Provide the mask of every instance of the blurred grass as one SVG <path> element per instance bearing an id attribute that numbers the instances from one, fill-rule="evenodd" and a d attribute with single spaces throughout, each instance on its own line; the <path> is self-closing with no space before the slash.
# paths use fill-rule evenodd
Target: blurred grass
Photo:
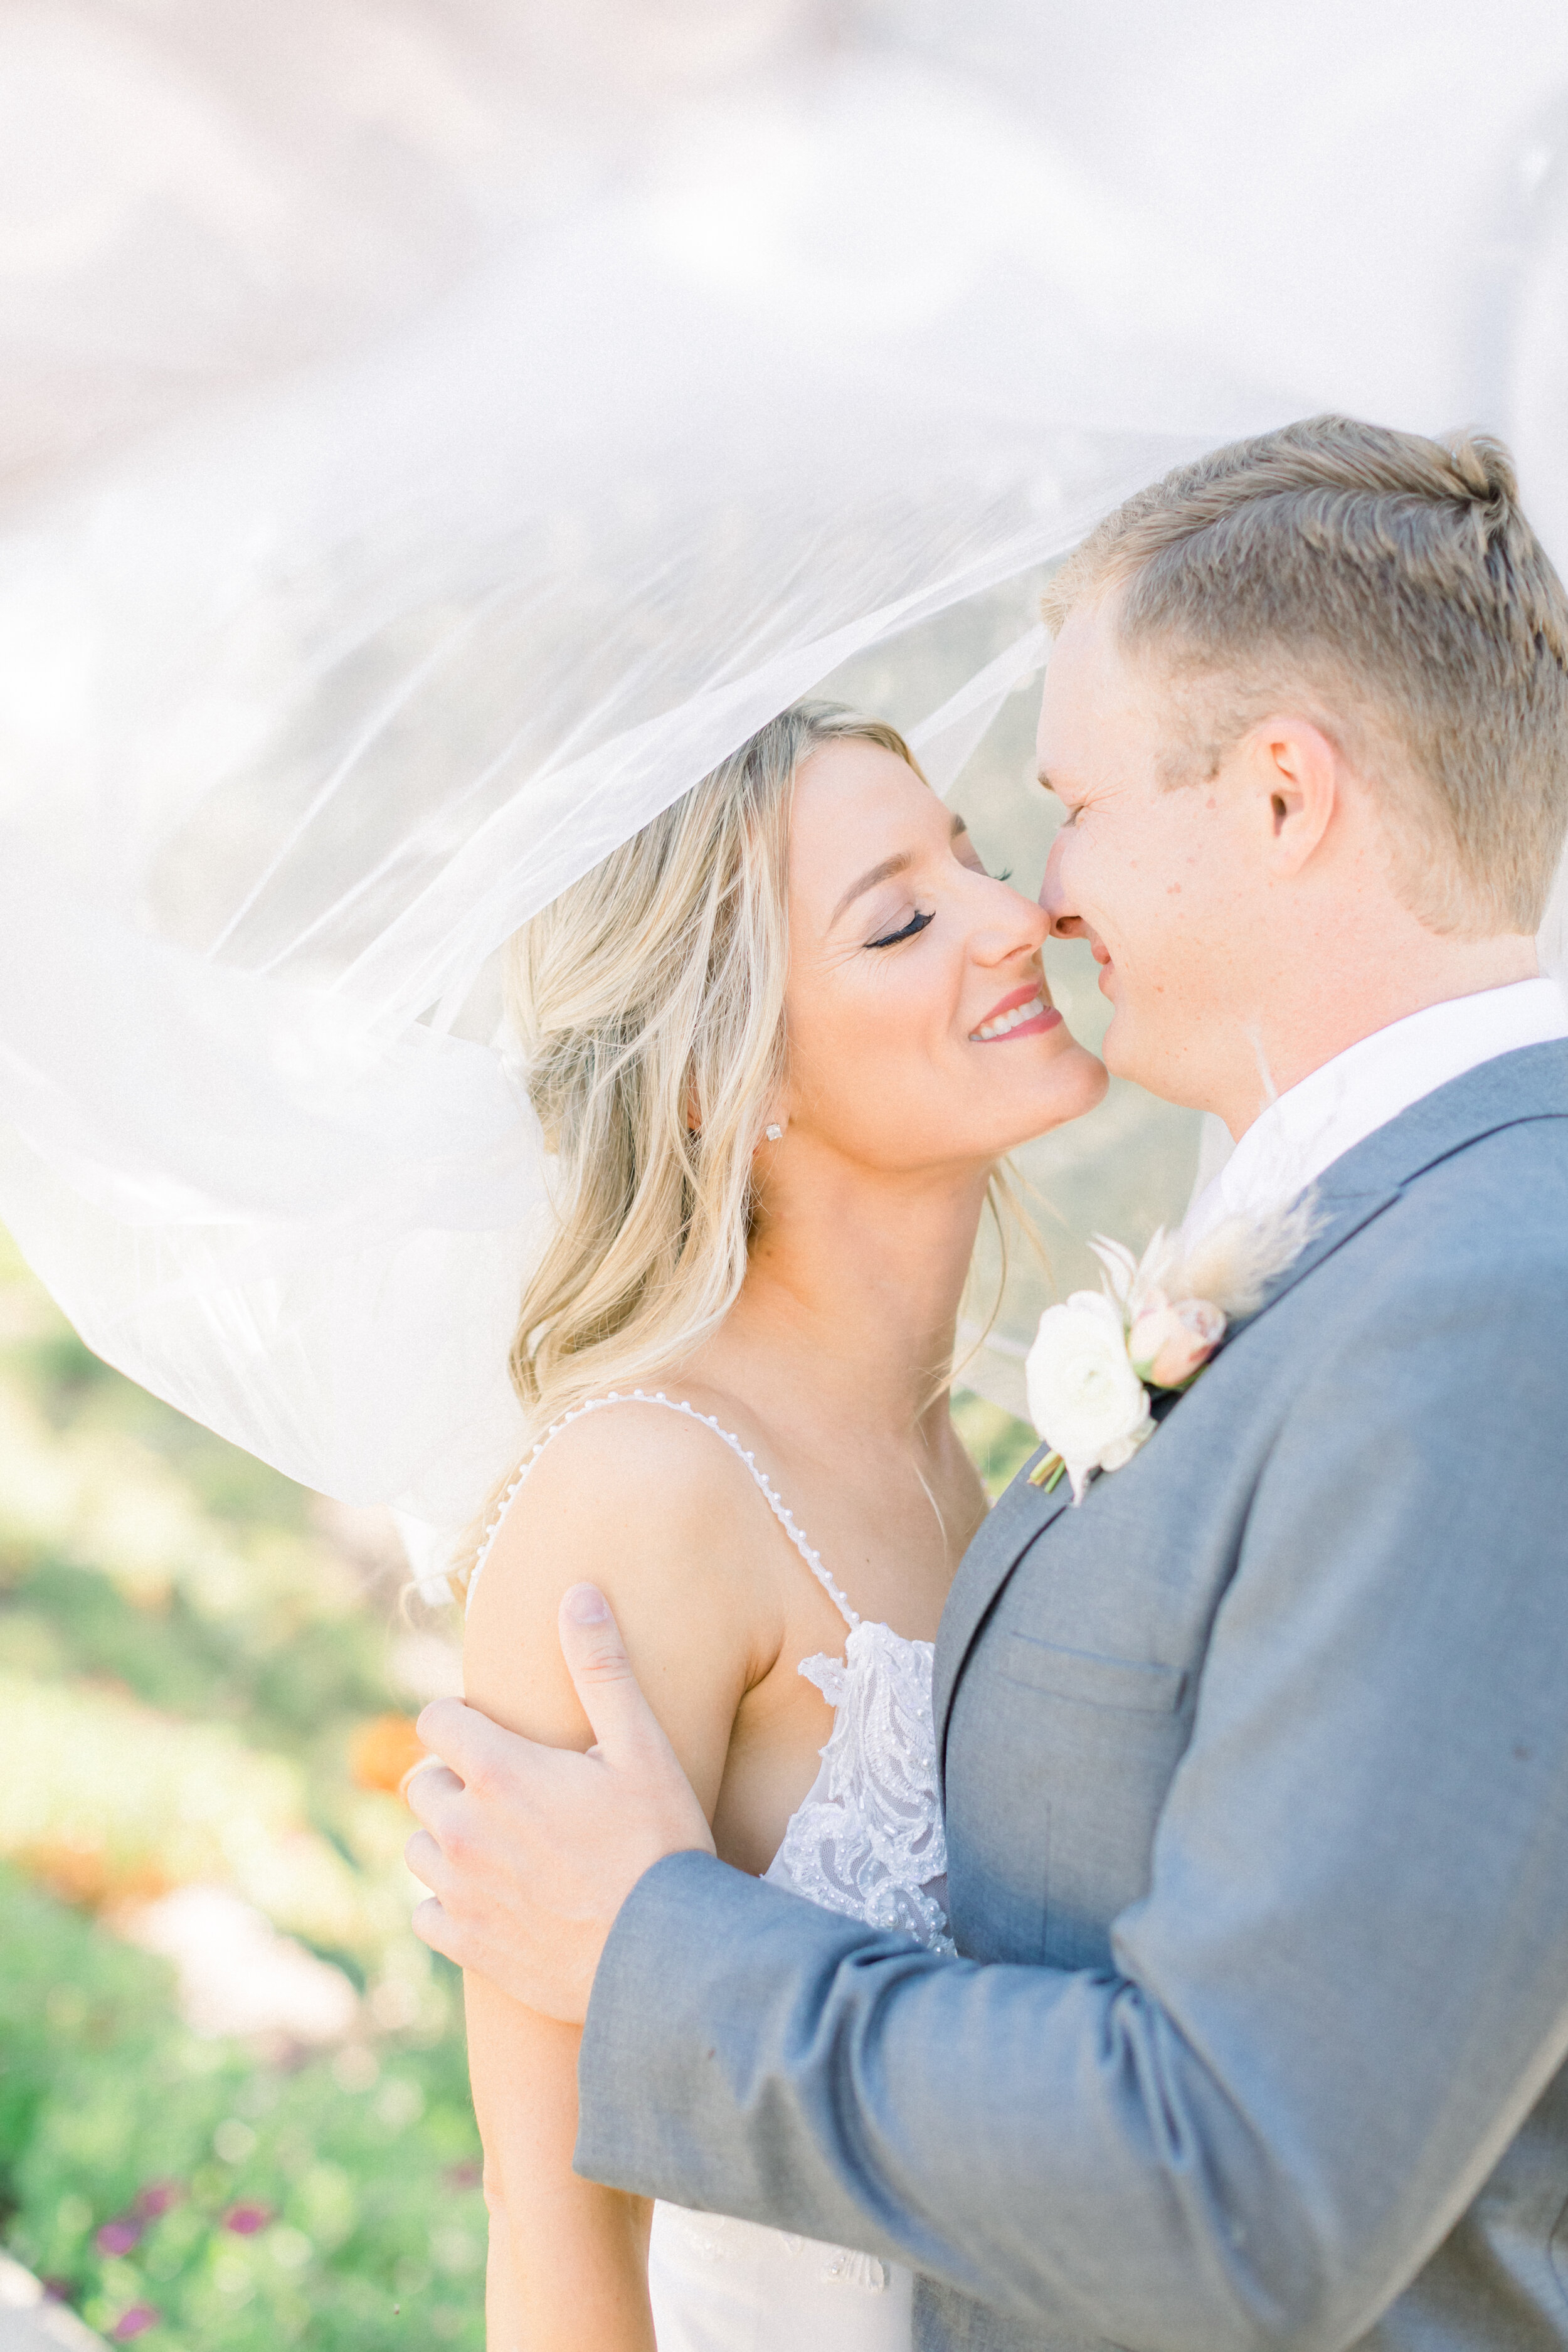
<path id="1" fill-rule="evenodd" d="M 84 1916 L 5 1876 L 0 1880 L 0 2189 L 7 2203 L 6 2245 L 106 2335 L 186 2351 L 265 2352 L 280 2344 L 356 2348 L 428 2340 L 479 2348 L 485 2223 L 460 2036 L 450 2024 L 430 2038 L 405 2035 L 291 2066 L 260 2065 L 243 2045 L 199 2042 L 178 2023 L 168 1966 L 119 1943 Z"/>
<path id="2" fill-rule="evenodd" d="M 412 1885 L 400 1858 L 409 1818 L 388 1790 L 409 1757 L 411 1698 L 392 1670 L 401 1625 L 396 1562 L 299 1489 L 111 1372 L 80 1345 L 0 1234 L 0 2240 L 107 2336 L 162 2352 L 253 2352 L 299 2342 L 317 2352 L 376 2352 L 398 2343 L 481 2347 L 485 2225 L 455 1975 L 411 1935 Z M 173 1969 L 113 1933 L 114 1908 L 191 1882 L 226 1885 L 286 1932 L 344 1969 L 363 1994 L 361 2027 L 336 2051 L 198 2038 L 180 2021 Z M 1033 1433 L 980 1396 L 960 1394 L 954 1418 L 993 1494 L 1034 1448 Z"/>
<path id="3" fill-rule="evenodd" d="M 955 1390 L 952 1405 L 954 1424 L 993 1500 L 997 1497 L 1038 1445 L 1038 1440 L 1033 1428 L 995 1404 L 972 1391 Z"/>
<path id="4" fill-rule="evenodd" d="M 407 1757 L 412 1699 L 391 1672 L 400 1577 L 393 1562 L 341 1539 L 310 1496 L 108 1370 L 77 1341 L 0 1235 L 0 2237 L 107 2336 L 174 2352 L 307 2344 L 324 2352 L 373 2352 L 410 2340 L 480 2347 L 484 2224 L 456 1976 L 411 1935 L 415 1890 L 400 1858 L 409 1817 L 385 1788 Z M 180 2021 L 172 1969 L 110 1931 L 114 1907 L 191 1881 L 225 1885 L 346 1973 L 363 1992 L 360 2028 L 336 2051 L 197 2038 Z"/>

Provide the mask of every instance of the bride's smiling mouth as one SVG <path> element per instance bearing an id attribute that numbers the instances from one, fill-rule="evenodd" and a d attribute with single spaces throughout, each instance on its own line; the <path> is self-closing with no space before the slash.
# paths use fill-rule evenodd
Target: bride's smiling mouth
<path id="1" fill-rule="evenodd" d="M 1043 982 L 1036 979 L 1018 987 L 1001 999 L 970 1034 L 971 1043 L 990 1043 L 1042 1034 L 1061 1023 L 1061 1013 L 1051 1004 Z"/>

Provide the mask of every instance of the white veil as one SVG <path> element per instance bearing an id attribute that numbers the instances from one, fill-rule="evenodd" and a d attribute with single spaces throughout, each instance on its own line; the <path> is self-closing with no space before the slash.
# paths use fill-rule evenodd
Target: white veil
<path id="1" fill-rule="evenodd" d="M 468 1514 L 517 1444 L 503 1357 L 542 1195 L 539 1144 L 497 1041 L 493 952 L 512 929 L 794 698 L 827 682 L 888 704 L 947 785 L 1043 651 L 1029 609 L 1038 572 L 1123 492 L 1194 446 L 1331 404 L 1426 427 L 1483 420 L 1515 438 L 1532 512 L 1568 559 L 1568 23 L 1531 0 L 1503 0 L 1482 42 L 1458 0 L 1428 14 L 1419 57 L 1339 6 L 1072 12 L 974 0 L 956 37 L 915 10 L 669 5 L 241 8 L 219 44 L 196 9 L 40 4 L 10 22 L 12 105 L 79 135 L 68 201 L 24 140 L 0 286 L 16 370 L 0 574 L 0 1214 L 91 1347 L 176 1404 L 318 1489 L 450 1524 Z M 1020 703 L 963 780 L 989 809 L 1014 789 Z M 1124 1101 L 1099 1139 L 1136 1134 L 1139 1108 Z"/>

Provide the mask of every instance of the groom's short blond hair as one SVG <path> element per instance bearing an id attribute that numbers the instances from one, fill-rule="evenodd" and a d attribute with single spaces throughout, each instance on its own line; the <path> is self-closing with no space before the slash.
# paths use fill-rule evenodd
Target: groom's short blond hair
<path id="1" fill-rule="evenodd" d="M 1380 797 L 1399 897 L 1433 929 L 1462 935 L 1537 930 L 1568 829 L 1568 604 L 1562 583 L 1521 509 L 1512 461 L 1500 443 L 1479 433 L 1440 442 L 1327 414 L 1215 451 L 1176 468 L 1109 515 L 1055 574 L 1044 600 L 1044 618 L 1056 630 L 1076 604 L 1110 590 L 1122 648 L 1161 660 L 1171 675 L 1189 740 L 1173 747 L 1172 782 L 1212 773 L 1238 737 L 1290 696 L 1337 740 Z"/>

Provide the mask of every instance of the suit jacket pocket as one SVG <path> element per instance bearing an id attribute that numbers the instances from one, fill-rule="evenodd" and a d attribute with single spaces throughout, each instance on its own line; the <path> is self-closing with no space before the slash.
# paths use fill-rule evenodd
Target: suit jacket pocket
<path id="1" fill-rule="evenodd" d="M 1183 1671 L 1162 1663 L 1131 1661 L 1064 1647 L 1016 1633 L 1010 1636 L 999 1670 L 1006 1679 L 1056 1696 L 1100 1707 L 1163 1714 L 1174 1712 L 1181 1705 L 1188 1679 Z"/>

